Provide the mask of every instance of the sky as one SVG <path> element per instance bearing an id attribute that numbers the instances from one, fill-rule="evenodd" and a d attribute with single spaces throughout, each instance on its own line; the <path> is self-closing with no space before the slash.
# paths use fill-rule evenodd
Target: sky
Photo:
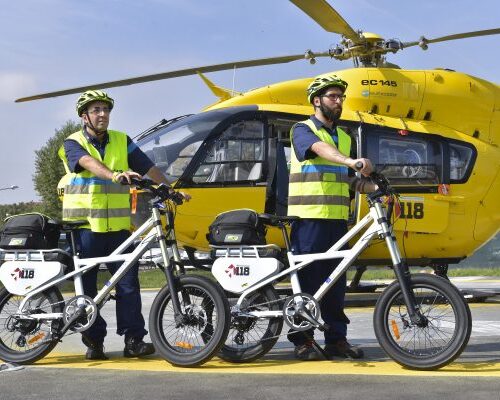
<path id="1" fill-rule="evenodd" d="M 23 103 L 14 103 L 14 99 L 39 93 L 149 74 L 234 61 L 298 54 L 310 49 L 321 52 L 336 44 L 341 37 L 324 30 L 288 0 L 85 0 L 0 0 L 0 189 L 13 185 L 20 186 L 15 190 L 0 190 L 0 205 L 39 199 L 33 187 L 35 151 L 44 145 L 51 136 L 69 120 L 77 121 L 75 104 L 78 94 Z M 496 0 L 479 0 L 472 3 L 468 0 L 327 0 L 353 28 L 404 41 L 415 41 L 422 35 L 432 38 L 458 33 L 500 27 L 500 2 Z M 111 89 L 107 92 L 116 100 L 109 128 L 126 132 L 132 137 L 163 119 L 196 112 L 217 100 L 197 75 Z M 408 69 L 450 68 L 500 84 L 500 35 L 432 44 L 426 52 L 415 46 L 388 57 L 389 61 Z M 323 73 L 352 67 L 352 62 L 320 58 L 313 67 L 306 61 L 206 74 L 217 85 L 244 91 L 280 81 L 314 76 Z"/>

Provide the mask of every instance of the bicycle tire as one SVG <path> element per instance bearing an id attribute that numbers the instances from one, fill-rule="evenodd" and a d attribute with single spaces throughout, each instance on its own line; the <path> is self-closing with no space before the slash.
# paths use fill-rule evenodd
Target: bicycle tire
<path id="1" fill-rule="evenodd" d="M 16 313 L 21 302 L 26 297 L 12 294 L 4 288 L 0 292 L 0 359 L 9 362 L 20 364 L 31 364 L 45 357 L 56 345 L 58 341 L 48 341 L 51 337 L 52 331 L 60 327 L 62 321 L 58 320 L 36 321 L 15 321 L 12 316 Z M 59 313 L 63 311 L 63 298 L 59 290 L 55 286 L 42 292 L 30 299 L 26 306 L 28 307 L 33 306 L 37 313 L 45 311 L 46 312 Z"/>
<path id="2" fill-rule="evenodd" d="M 272 349 L 278 340 L 283 326 L 283 319 L 280 317 L 272 318 L 252 319 L 249 317 L 242 317 L 232 316 L 231 325 L 228 336 L 225 343 L 222 347 L 219 356 L 223 360 L 235 363 L 241 363 L 250 362 L 260 358 Z M 241 310 L 247 311 L 262 310 L 280 310 L 279 297 L 275 289 L 271 286 L 267 286 L 249 295 Z M 239 345 L 238 341 L 243 341 Z"/>
<path id="3" fill-rule="evenodd" d="M 185 367 L 193 367 L 201 365 L 211 359 L 219 350 L 226 339 L 229 328 L 230 318 L 229 305 L 222 288 L 207 278 L 194 275 L 183 275 L 177 279 L 176 284 L 182 312 L 187 318 L 181 322 L 175 321 L 170 292 L 168 286 L 163 287 L 154 299 L 149 316 L 149 326 L 151 339 L 156 349 L 165 360 L 176 366 Z M 183 296 L 189 296 L 190 304 L 186 304 Z"/>
<path id="4" fill-rule="evenodd" d="M 437 276 L 425 274 L 414 274 L 411 278 L 411 288 L 415 294 L 417 305 L 423 315 L 427 318 L 428 324 L 424 327 L 418 327 L 411 322 L 407 312 L 399 282 L 392 283 L 382 294 L 376 303 L 374 315 L 374 328 L 377 339 L 384 351 L 399 364 L 412 369 L 425 370 L 435 370 L 447 365 L 459 356 L 469 341 L 472 327 L 472 321 L 469 307 L 456 287 L 446 280 Z"/>

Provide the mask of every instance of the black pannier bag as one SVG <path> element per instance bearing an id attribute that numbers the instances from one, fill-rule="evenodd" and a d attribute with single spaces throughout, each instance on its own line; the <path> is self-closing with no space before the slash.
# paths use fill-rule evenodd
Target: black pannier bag
<path id="1" fill-rule="evenodd" d="M 209 231 L 207 238 L 209 244 L 218 246 L 231 245 L 266 245 L 265 233 L 266 233 L 265 227 L 259 219 L 257 214 L 254 210 L 246 209 L 238 209 L 219 214 L 214 221 L 209 227 Z"/>
<path id="2" fill-rule="evenodd" d="M 57 248 L 60 234 L 60 225 L 55 221 L 51 219 L 47 216 L 39 213 L 27 213 L 11 216 L 5 219 L 5 224 L 3 228 L 0 232 L 0 248 L 5 249 L 50 249 Z"/>

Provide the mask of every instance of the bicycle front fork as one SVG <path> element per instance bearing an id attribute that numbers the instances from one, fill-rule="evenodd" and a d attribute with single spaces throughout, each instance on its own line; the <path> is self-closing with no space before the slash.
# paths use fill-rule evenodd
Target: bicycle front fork
<path id="1" fill-rule="evenodd" d="M 153 213 L 155 224 L 156 234 L 161 251 L 164 267 L 164 272 L 171 297 L 173 312 L 174 310 L 174 318 L 178 326 L 184 323 L 185 316 L 182 312 L 181 305 L 177 294 L 179 289 L 177 284 L 178 280 L 173 271 L 173 267 L 168 252 L 168 245 L 171 248 L 174 256 L 175 262 L 180 263 L 180 258 L 176 244 L 175 234 L 172 233 L 169 237 L 165 236 L 165 232 L 162 228 L 161 223 L 160 213 L 157 208 L 153 208 Z M 173 216 L 167 213 L 167 220 L 166 224 L 173 230 Z M 182 297 L 185 304 L 189 304 L 189 298 L 187 294 L 182 293 Z"/>
<path id="2" fill-rule="evenodd" d="M 412 323 L 418 326 L 425 326 L 428 320 L 421 313 L 419 307 L 417 307 L 417 302 L 413 291 L 411 288 L 411 275 L 408 267 L 405 262 L 402 261 L 398 264 L 394 265 L 394 271 L 397 279 L 400 285 L 401 290 L 405 304 L 407 308 L 410 319 Z"/>
<path id="3" fill-rule="evenodd" d="M 408 266 L 401 256 L 396 240 L 395 236 L 392 235 L 392 232 L 389 228 L 387 219 L 382 217 L 382 233 L 391 257 L 395 274 L 400 286 L 404 301 L 408 311 L 409 316 L 413 324 L 420 326 L 424 326 L 428 323 L 426 317 L 422 315 L 418 306 L 415 296 L 411 287 L 411 274 Z"/>

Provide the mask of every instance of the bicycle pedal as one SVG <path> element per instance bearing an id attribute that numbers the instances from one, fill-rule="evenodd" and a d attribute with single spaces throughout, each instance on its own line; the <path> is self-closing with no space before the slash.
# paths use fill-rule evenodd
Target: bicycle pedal
<path id="1" fill-rule="evenodd" d="M 323 324 L 319 323 L 317 327 L 320 331 L 325 332 L 329 330 L 330 328 L 331 327 L 327 324 Z"/>

